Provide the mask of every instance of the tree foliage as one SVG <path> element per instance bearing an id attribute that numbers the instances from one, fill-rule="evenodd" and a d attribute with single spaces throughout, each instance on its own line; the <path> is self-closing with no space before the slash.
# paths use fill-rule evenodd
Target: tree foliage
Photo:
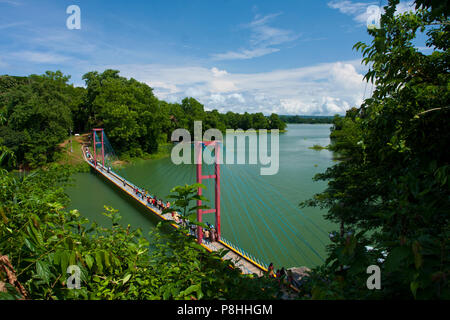
<path id="1" fill-rule="evenodd" d="M 18 164 L 25 164 L 31 167 L 37 167 L 56 159 L 57 145 L 67 136 L 72 125 L 71 107 L 76 101 L 75 87 L 67 85 L 69 78 L 59 72 L 47 72 L 43 76 L 33 75 L 27 78 L 15 78 L 3 75 L 0 79 L 0 85 L 2 92 L 0 100 L 0 112 L 4 120 L 0 125 L 0 145 L 4 145 L 14 153 Z"/>
<path id="2" fill-rule="evenodd" d="M 279 116 L 282 121 L 286 123 L 311 124 L 331 124 L 333 120 L 333 116 L 315 116 L 285 115 L 281 115 Z"/>
<path id="3" fill-rule="evenodd" d="M 417 11 L 396 15 L 395 10 L 398 1 L 390 0 L 385 13 L 381 19 L 381 29 L 373 29 L 368 31 L 373 38 L 372 44 L 356 43 L 355 48 L 363 52 L 363 62 L 371 66 L 364 78 L 375 81 L 376 87 L 372 97 L 366 99 L 360 108 L 349 110 L 344 118 L 336 117 L 331 135 L 333 142 L 330 148 L 338 154 L 340 161 L 315 179 L 328 181 L 328 189 L 302 205 L 317 206 L 328 209 L 327 218 L 340 224 L 341 229 L 332 234 L 333 243 L 329 248 L 329 256 L 326 264 L 317 270 L 310 282 L 314 297 L 325 298 L 388 298 L 449 299 L 450 256 L 449 251 L 450 228 L 449 223 L 450 204 L 449 155 L 450 134 L 448 128 L 450 98 L 449 63 L 449 29 L 448 10 L 436 12 L 434 1 L 426 7 L 420 6 L 424 1 L 417 2 Z M 382 289 L 370 291 L 366 286 L 366 268 L 372 264 L 381 266 Z M 418 32 L 424 32 L 427 37 L 427 46 L 433 50 L 430 54 L 424 54 L 415 47 L 415 37 Z M 373 250 L 368 251 L 366 246 L 372 246 Z"/>

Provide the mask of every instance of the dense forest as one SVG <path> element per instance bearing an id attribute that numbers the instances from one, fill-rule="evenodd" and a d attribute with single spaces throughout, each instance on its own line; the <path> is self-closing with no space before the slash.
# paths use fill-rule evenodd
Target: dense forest
<path id="1" fill-rule="evenodd" d="M 282 121 L 286 123 L 303 124 L 331 124 L 333 120 L 333 117 L 329 116 L 310 116 L 290 115 L 280 115 L 279 117 Z"/>
<path id="2" fill-rule="evenodd" d="M 181 103 L 168 103 L 159 99 L 154 95 L 151 87 L 134 79 L 129 79 L 119 76 L 119 71 L 107 70 L 102 73 L 88 72 L 83 77 L 87 87 L 78 87 L 68 84 L 70 78 L 59 71 L 26 77 L 0 76 L 0 145 L 14 153 L 16 166 L 35 168 L 56 160 L 58 145 L 69 136 L 70 132 L 88 132 L 95 127 L 104 128 L 114 149 L 119 156 L 138 157 L 156 152 L 160 143 L 168 142 L 172 131 L 178 128 L 184 128 L 193 131 L 194 120 L 203 121 L 203 131 L 213 127 L 223 131 L 227 129 L 275 129 L 284 130 L 286 125 L 275 113 L 265 117 L 262 113 L 250 114 L 246 112 L 242 114 L 230 112 L 222 114 L 216 110 L 206 111 L 201 103 L 193 98 L 184 98 Z"/>

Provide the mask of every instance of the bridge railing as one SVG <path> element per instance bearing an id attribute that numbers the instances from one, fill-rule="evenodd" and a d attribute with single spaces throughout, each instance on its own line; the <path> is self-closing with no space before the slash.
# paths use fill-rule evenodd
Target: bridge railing
<path id="1" fill-rule="evenodd" d="M 261 260 L 250 254 L 246 251 L 240 247 L 234 244 L 230 241 L 229 241 L 222 236 L 220 240 L 230 247 L 236 251 L 245 258 L 246 258 L 254 262 L 255 262 L 267 270 L 268 268 L 268 264 Z"/>

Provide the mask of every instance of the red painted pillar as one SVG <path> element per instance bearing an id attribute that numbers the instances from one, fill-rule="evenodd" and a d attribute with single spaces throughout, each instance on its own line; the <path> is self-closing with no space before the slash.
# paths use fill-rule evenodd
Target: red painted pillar
<path id="1" fill-rule="evenodd" d="M 202 181 L 202 142 L 200 141 L 196 141 L 194 145 L 197 159 L 197 166 L 196 170 L 197 174 L 197 183 L 201 183 Z M 197 240 L 200 245 L 201 245 L 203 236 L 202 227 L 198 226 L 197 229 Z M 197 220 L 198 222 L 202 222 L 202 214 L 201 209 L 197 209 Z M 201 196 L 202 194 L 202 188 L 198 188 L 198 195 Z M 197 200 L 197 206 L 201 206 L 202 205 L 202 201 L 201 200 Z"/>
<path id="2" fill-rule="evenodd" d="M 221 233 L 220 212 L 220 144 L 217 140 L 215 143 L 215 161 L 216 159 L 215 168 L 215 173 L 216 177 L 215 184 L 215 218 L 216 222 L 217 240 L 220 240 Z"/>
<path id="3" fill-rule="evenodd" d="M 104 163 L 104 136 L 103 138 L 104 133 L 103 129 L 101 129 L 101 133 L 102 135 L 101 139 L 102 149 L 102 162 L 103 168 L 105 164 Z"/>
<path id="4" fill-rule="evenodd" d="M 96 153 L 96 146 L 95 135 L 95 131 L 94 129 L 92 134 L 93 138 L 93 142 L 94 158 L 94 164 L 95 168 L 97 166 Z"/>
<path id="5" fill-rule="evenodd" d="M 216 141 L 207 141 L 209 142 L 195 141 L 195 156 L 196 162 L 197 183 L 202 183 L 202 180 L 205 179 L 215 178 L 215 208 L 210 210 L 197 209 L 197 221 L 202 223 L 202 214 L 215 212 L 215 224 L 217 235 L 218 241 L 221 237 L 220 196 L 220 142 Z M 202 176 L 202 162 L 203 144 L 209 146 L 214 145 L 215 149 L 215 175 Z M 203 234 L 202 229 L 199 225 L 197 228 L 198 232 L 197 239 L 198 243 L 202 243 Z M 197 206 L 202 206 L 202 201 L 197 199 Z M 198 187 L 198 195 L 201 196 L 202 194 L 202 189 Z"/>

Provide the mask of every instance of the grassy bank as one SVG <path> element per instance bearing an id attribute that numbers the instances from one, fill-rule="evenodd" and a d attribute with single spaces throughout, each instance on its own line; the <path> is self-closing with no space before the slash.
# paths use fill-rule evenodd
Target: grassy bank
<path id="1" fill-rule="evenodd" d="M 59 153 L 57 163 L 61 164 L 68 165 L 82 169 L 90 167 L 84 161 L 82 150 L 82 145 L 88 142 L 88 134 L 86 133 L 78 136 L 71 136 L 59 145 L 60 150 Z M 160 143 L 157 152 L 152 154 L 145 153 L 139 157 L 132 157 L 125 155 L 116 160 L 113 165 L 118 168 L 122 168 L 126 166 L 140 161 L 161 159 L 170 156 L 172 143 L 168 142 L 169 143 Z"/>

